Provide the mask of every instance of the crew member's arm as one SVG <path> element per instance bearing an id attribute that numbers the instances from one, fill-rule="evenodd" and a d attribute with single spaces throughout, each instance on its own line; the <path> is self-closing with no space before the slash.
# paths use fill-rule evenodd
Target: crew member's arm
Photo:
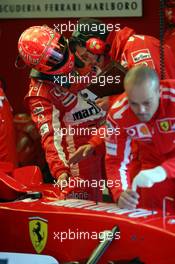
<path id="1" fill-rule="evenodd" d="M 131 139 L 126 133 L 122 126 L 121 118 L 113 120 L 115 119 L 113 117 L 116 112 L 116 109 L 111 109 L 109 113 L 107 118 L 107 122 L 108 128 L 112 128 L 113 132 L 112 134 L 107 136 L 106 141 L 106 166 L 107 180 L 113 183 L 110 189 L 114 200 L 119 207 L 131 209 L 135 208 L 138 203 L 139 196 L 136 192 L 131 190 L 131 182 L 129 170 L 131 159 Z"/>

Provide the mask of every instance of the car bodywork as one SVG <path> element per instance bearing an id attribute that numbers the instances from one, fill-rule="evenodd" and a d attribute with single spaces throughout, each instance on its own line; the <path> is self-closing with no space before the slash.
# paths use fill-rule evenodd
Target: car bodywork
<path id="1" fill-rule="evenodd" d="M 18 182 L 17 178 L 9 183 L 10 178 L 0 174 L 0 197 L 1 201 L 0 206 L 0 217 L 1 221 L 0 230 L 1 237 L 0 252 L 10 252 L 27 253 L 49 255 L 53 257 L 60 263 L 122 263 L 171 264 L 175 263 L 175 259 L 173 250 L 175 242 L 175 215 L 169 215 L 166 211 L 164 202 L 164 210 L 160 211 L 150 210 L 139 208 L 131 210 L 117 208 L 114 203 L 105 203 L 83 200 L 64 198 L 56 186 L 49 184 L 40 183 L 26 186 Z M 12 196 L 10 202 L 3 198 L 3 190 L 8 191 L 8 197 Z M 22 171 L 27 175 L 29 171 Z M 97 262 L 93 261 L 96 256 Z M 103 244 L 109 241 L 108 245 Z M 93 249 L 97 249 L 95 253 Z M 98 258 L 95 254 L 99 254 Z"/>

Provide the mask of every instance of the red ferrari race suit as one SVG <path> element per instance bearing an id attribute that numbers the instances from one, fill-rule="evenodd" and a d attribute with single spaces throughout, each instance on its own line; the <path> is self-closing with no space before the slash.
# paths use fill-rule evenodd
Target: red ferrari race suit
<path id="1" fill-rule="evenodd" d="M 144 64 L 150 67 L 155 69 L 160 77 L 160 44 L 159 40 L 151 36 L 143 35 L 139 35 L 135 34 L 134 30 L 127 27 L 124 28 L 117 32 L 112 32 L 109 36 L 108 41 L 112 42 L 112 46 L 110 52 L 112 59 L 118 62 L 120 62 L 123 67 L 128 69 L 132 67 L 140 64 Z M 165 79 L 171 79 L 175 78 L 175 61 L 171 49 L 166 45 L 164 45 L 164 61 L 165 65 L 164 69 L 165 73 Z"/>
<path id="2" fill-rule="evenodd" d="M 1 87 L 0 90 L 0 138 L 0 155 L 1 169 L 6 172 L 11 172 L 13 169 L 17 164 L 17 155 L 16 150 L 15 135 L 13 121 L 12 109 Z"/>
<path id="3" fill-rule="evenodd" d="M 40 132 L 42 144 L 46 155 L 46 159 L 48 163 L 52 176 L 56 179 L 64 172 L 70 174 L 71 176 L 83 178 L 85 180 L 89 180 L 90 186 L 93 179 L 99 180 L 102 179 L 102 165 L 104 150 L 100 155 L 95 154 L 91 157 L 85 160 L 83 160 L 78 164 L 69 166 L 68 161 L 71 156 L 79 146 L 86 144 L 91 137 L 91 130 L 100 127 L 105 118 L 105 112 L 94 104 L 90 99 L 84 99 L 80 92 L 76 94 L 69 92 L 62 92 L 57 84 L 45 82 L 33 78 L 31 81 L 30 88 L 25 100 L 30 109 L 32 118 Z M 89 196 L 84 198 L 92 199 L 96 196 L 97 188 L 87 188 Z M 102 192 L 98 190 L 100 196 Z"/>
<path id="4" fill-rule="evenodd" d="M 138 119 L 129 107 L 128 100 L 125 94 L 121 95 L 120 100 L 116 101 L 110 110 L 107 119 L 107 126 L 113 129 L 113 134 L 106 137 L 106 162 L 107 178 L 115 181 L 117 178 L 120 182 L 120 186 L 114 187 L 111 190 L 114 200 L 118 199 L 122 191 L 123 191 L 131 187 L 131 182 L 132 180 L 130 176 L 132 155 L 131 150 L 131 140 L 135 139 L 139 146 L 139 158 L 141 162 L 141 169 L 150 169 L 160 165 L 164 168 L 168 176 L 166 180 L 160 183 L 156 183 L 152 188 L 140 188 L 139 192 L 141 195 L 140 205 L 143 207 L 157 207 L 162 208 L 162 201 L 165 196 L 169 196 L 175 199 L 175 80 L 163 80 L 161 86 L 161 95 L 159 108 L 150 121 L 145 123 L 139 121 Z M 121 129 L 118 136 L 115 132 L 116 128 Z M 172 206 L 175 210 L 174 203 L 173 202 Z"/>

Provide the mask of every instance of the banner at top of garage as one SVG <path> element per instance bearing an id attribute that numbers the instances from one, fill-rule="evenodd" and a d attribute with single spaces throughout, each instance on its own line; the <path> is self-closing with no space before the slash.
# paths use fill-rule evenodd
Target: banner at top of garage
<path id="1" fill-rule="evenodd" d="M 142 0 L 89 0 L 27 0 L 0 0 L 0 19 L 21 18 L 52 18 L 85 17 L 142 17 Z"/>

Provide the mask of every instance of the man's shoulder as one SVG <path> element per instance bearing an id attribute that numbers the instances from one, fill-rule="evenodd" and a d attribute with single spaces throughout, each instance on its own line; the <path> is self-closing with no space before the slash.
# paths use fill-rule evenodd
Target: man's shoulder
<path id="1" fill-rule="evenodd" d="M 160 87 L 161 95 L 162 99 L 163 99 L 170 103 L 170 102 L 175 103 L 175 79 L 168 79 L 166 80 L 162 80 L 160 83 Z"/>
<path id="2" fill-rule="evenodd" d="M 37 97 L 38 99 L 38 97 L 51 101 L 55 99 L 58 101 L 60 101 L 61 100 L 63 96 L 61 91 L 59 86 L 58 85 L 54 85 L 50 82 L 45 81 L 36 79 L 37 78 L 31 78 L 30 84 L 29 86 L 29 90 L 26 96 L 25 97 L 25 101 L 28 97 L 28 99 L 32 97 L 32 98 Z"/>
<path id="3" fill-rule="evenodd" d="M 48 94 L 50 89 L 52 88 L 47 84 L 41 80 L 39 80 L 32 78 L 29 85 L 29 90 L 27 96 L 28 97 L 47 97 Z"/>
<path id="4" fill-rule="evenodd" d="M 175 90 L 175 79 L 164 79 L 166 80 L 161 80 L 160 82 L 161 88 L 164 87 L 170 88 L 174 88 Z"/>

